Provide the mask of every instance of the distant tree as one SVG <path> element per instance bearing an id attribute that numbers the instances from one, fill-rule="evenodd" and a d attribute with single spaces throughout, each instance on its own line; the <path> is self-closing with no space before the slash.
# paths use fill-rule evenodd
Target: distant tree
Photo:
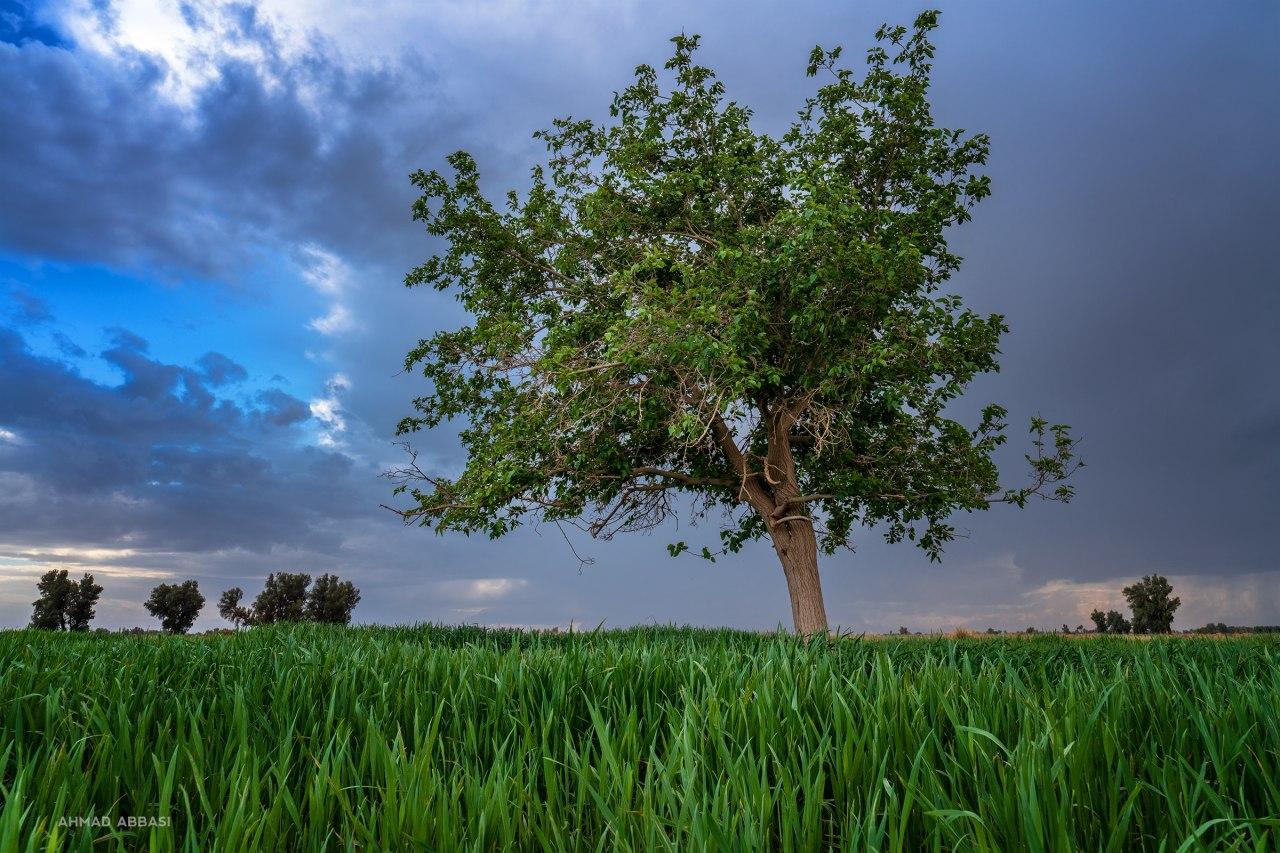
<path id="1" fill-rule="evenodd" d="M 904 626 L 900 626 L 897 632 L 901 635 L 908 635 L 911 633 L 908 628 Z"/>
<path id="2" fill-rule="evenodd" d="M 88 631 L 90 623 L 96 615 L 96 604 L 103 590 L 102 586 L 95 583 L 94 578 L 91 574 L 86 573 L 76 585 L 67 609 L 67 630 L 72 631 Z"/>
<path id="3" fill-rule="evenodd" d="M 1132 627 L 1129 621 L 1118 611 L 1112 610 L 1105 612 L 1096 609 L 1091 612 L 1091 620 L 1095 623 L 1097 633 L 1128 634 Z"/>
<path id="4" fill-rule="evenodd" d="M 723 517 L 719 552 L 701 550 L 707 560 L 757 539 L 771 542 L 785 576 L 796 633 L 828 632 L 818 558 L 850 545 L 859 524 L 881 529 L 889 542 L 913 541 L 935 560 L 956 534 L 950 516 L 1038 498 L 1068 501 L 1076 444 L 1065 426 L 1032 420 L 1031 482 L 1020 488 L 1002 488 L 994 456 L 1006 439 L 1006 409 L 989 404 L 971 426 L 947 416 L 972 379 L 997 369 L 1005 318 L 970 311 L 946 283 L 962 263 L 946 238 L 989 193 L 987 136 L 937 126 L 929 100 L 937 12 L 925 11 L 911 27 L 882 26 L 863 76 L 844 66 L 839 49 L 813 49 L 806 72 L 825 76 L 787 131 L 773 137 L 754 128 L 751 110 L 726 98 L 722 81 L 695 60 L 698 36 L 676 36 L 666 92 L 653 66 L 639 65 L 634 83 L 615 95 L 608 121 L 560 119 L 538 136 L 548 147 L 547 166 L 533 169 L 530 190 L 495 203 L 485 196 L 476 160 L 460 150 L 447 158 L 453 174 L 417 172 L 414 213 L 443 249 L 405 277 L 408 285 L 455 291 L 475 323 L 422 340 L 403 361 L 431 383 L 398 428 L 405 435 L 458 417 L 468 464 L 455 478 L 410 465 L 391 475 L 412 500 L 398 511 L 408 523 L 499 537 L 530 520 L 577 523 L 595 538 L 656 528 L 692 501 L 694 515 Z"/>
<path id="5" fill-rule="evenodd" d="M 37 585 L 40 596 L 33 604 L 33 615 L 31 627 L 48 630 L 87 631 L 95 613 L 96 604 L 103 588 L 95 583 L 93 575 L 86 573 L 79 582 L 70 580 L 67 570 L 51 570 L 43 575 Z"/>
<path id="6" fill-rule="evenodd" d="M 243 590 L 237 586 L 223 592 L 220 597 L 218 606 L 220 615 L 237 627 L 245 626 L 253 624 L 253 614 L 250 609 L 240 605 L 243 598 Z"/>
<path id="7" fill-rule="evenodd" d="M 226 590 L 219 598 L 219 614 L 238 627 L 268 624 L 276 622 L 312 622 L 336 624 L 347 624 L 361 597 L 359 590 L 349 581 L 343 581 L 333 574 L 323 574 L 312 586 L 310 574 L 281 572 L 269 574 L 262 590 L 250 607 L 243 606 L 243 589 L 236 587 Z"/>
<path id="8" fill-rule="evenodd" d="M 307 621 L 335 624 L 349 624 L 353 610 L 361 598 L 359 590 L 349 581 L 341 581 L 337 576 L 330 574 L 323 574 L 316 580 L 307 596 L 305 614 Z"/>
<path id="9" fill-rule="evenodd" d="M 1071 628 L 1064 622 L 1062 625 L 1062 633 L 1065 635 L 1071 634 L 1072 632 Z"/>
<path id="10" fill-rule="evenodd" d="M 269 574 L 262 590 L 253 603 L 253 624 L 269 624 L 277 622 L 303 622 L 306 617 L 307 588 L 311 580 L 311 576 L 304 573 L 279 572 Z"/>
<path id="11" fill-rule="evenodd" d="M 1137 582 L 1124 588 L 1123 592 L 1133 613 L 1133 629 L 1136 634 L 1170 633 L 1174 614 L 1180 604 L 1180 597 L 1170 597 L 1173 589 L 1165 577 L 1158 575 L 1147 575 Z"/>
<path id="12" fill-rule="evenodd" d="M 149 600 L 143 604 L 153 616 L 160 619 L 163 630 L 172 634 L 185 634 L 190 630 L 205 602 L 205 597 L 199 592 L 197 580 L 189 580 L 179 584 L 161 584 L 152 589 Z"/>
<path id="13" fill-rule="evenodd" d="M 66 612 L 73 588 L 73 584 L 68 578 L 68 571 L 51 570 L 43 575 L 37 585 L 40 596 L 33 604 L 34 611 L 30 627 L 47 630 L 66 630 Z"/>

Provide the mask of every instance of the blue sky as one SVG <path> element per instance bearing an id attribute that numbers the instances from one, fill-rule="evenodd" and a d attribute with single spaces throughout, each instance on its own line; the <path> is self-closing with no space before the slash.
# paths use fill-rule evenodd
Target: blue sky
<path id="1" fill-rule="evenodd" d="M 666 555 L 668 540 L 714 535 L 680 528 L 626 540 L 573 543 L 595 562 L 582 567 L 556 529 L 525 530 L 503 542 L 440 536 L 402 527 L 379 505 L 391 497 L 380 472 L 400 460 L 393 429 L 424 385 L 399 371 L 405 352 L 420 338 L 463 319 L 448 296 L 404 290 L 403 273 L 439 248 L 410 221 L 410 170 L 436 167 L 458 147 L 474 152 L 490 191 L 519 187 L 542 151 L 529 135 L 562 114 L 600 116 L 639 62 L 662 63 L 674 32 L 701 32 L 704 58 L 769 131 L 784 127 L 813 84 L 802 75 L 810 47 L 841 43 L 857 56 L 881 21 L 908 22 L 921 7 L 903 3 L 754 4 L 466 2 L 361 4 L 275 0 L 259 4 L 0 0 L 0 567 L 0 627 L 26 624 L 36 577 L 51 566 L 95 572 L 106 588 L 98 623 L 110 627 L 148 623 L 141 604 L 156 579 L 197 577 L 208 598 L 235 584 L 254 594 L 268 570 L 338 571 L 365 590 L 358 620 L 550 625 L 667 621 L 768 628 L 788 619 L 783 578 L 765 544 L 713 565 Z M 1273 3 L 944 3 L 933 102 L 941 123 L 991 134 L 993 195 L 951 239 L 968 261 L 954 284 L 975 309 L 1008 315 L 1004 370 L 973 387 L 973 406 L 998 399 L 1020 420 L 1035 412 L 1075 425 L 1088 461 L 1076 503 L 960 518 L 967 535 L 935 566 L 919 551 L 885 545 L 875 531 L 822 565 L 832 621 L 854 630 L 1074 626 L 1095 606 L 1120 606 L 1119 586 L 1153 570 L 1170 576 L 1186 602 L 1176 624 L 1280 622 L 1280 575 L 1269 537 L 1280 498 L 1280 400 L 1272 373 L 1280 355 L 1280 296 L 1270 249 L 1279 220 L 1280 8 Z M 423 460 L 444 471 L 461 463 L 450 430 L 423 439 Z M 211 606 L 198 627 L 219 624 Z"/>

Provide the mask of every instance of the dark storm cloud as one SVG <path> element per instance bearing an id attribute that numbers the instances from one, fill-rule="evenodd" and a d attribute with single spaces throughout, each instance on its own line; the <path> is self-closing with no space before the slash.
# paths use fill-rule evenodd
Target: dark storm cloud
<path id="1" fill-rule="evenodd" d="M 106 386 L 84 378 L 63 362 L 34 355 L 17 333 L 0 328 L 0 426 L 17 437 L 0 452 L 0 474 L 27 487 L 0 503 L 0 542 L 39 551 L 41 544 L 190 552 L 236 549 L 263 552 L 279 546 L 337 547 L 341 539 L 328 527 L 336 521 L 370 516 L 370 503 L 358 496 L 352 461 L 338 452 L 298 446 L 297 425 L 306 418 L 304 403 L 281 392 L 264 392 L 260 407 L 247 408 L 215 395 L 200 372 L 149 358 L 145 340 L 120 329 L 102 357 L 120 368 L 126 378 L 117 386 Z"/>
<path id="2" fill-rule="evenodd" d="M 24 255 L 96 263 L 178 277 L 230 278 L 253 260 L 255 251 L 314 241 L 354 259 L 382 258 L 415 233 L 407 224 L 409 167 L 429 130 L 421 109 L 424 99 L 410 89 L 402 68 L 347 69 L 326 59 L 321 45 L 303 62 L 284 61 L 271 33 L 249 10 L 241 10 L 242 27 L 234 37 L 263 51 L 263 62 L 224 61 L 214 81 L 200 88 L 190 108 L 176 103 L 161 91 L 173 73 L 157 60 L 138 54 L 117 61 L 39 42 L 0 45 L 0 181 L 0 246 Z"/>

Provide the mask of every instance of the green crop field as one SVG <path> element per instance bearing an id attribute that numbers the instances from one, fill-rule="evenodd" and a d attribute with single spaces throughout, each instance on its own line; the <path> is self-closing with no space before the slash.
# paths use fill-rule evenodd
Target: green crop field
<path id="1" fill-rule="evenodd" d="M 786 637 L 662 628 L 569 635 L 538 635 L 464 628 L 330 628 L 293 626 L 205 636 L 54 635 L 22 630 L 0 633 L 0 850 L 538 849 L 931 850 L 1276 849 L 1280 829 L 1280 642 L 1273 639 L 846 639 L 806 644 Z"/>

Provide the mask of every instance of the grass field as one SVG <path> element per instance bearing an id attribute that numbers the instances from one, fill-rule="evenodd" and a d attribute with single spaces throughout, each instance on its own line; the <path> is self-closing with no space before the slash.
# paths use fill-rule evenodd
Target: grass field
<path id="1" fill-rule="evenodd" d="M 661 629 L 542 636 L 461 628 L 332 628 L 293 626 L 188 638 L 0 633 L 0 850 L 537 849 L 820 849 L 951 850 L 1275 849 L 1280 835 L 1280 641 L 1273 639 L 847 639 L 828 644 L 743 633 Z M 130 816 L 169 826 L 118 826 Z M 58 826 L 78 816 L 108 825 Z"/>

